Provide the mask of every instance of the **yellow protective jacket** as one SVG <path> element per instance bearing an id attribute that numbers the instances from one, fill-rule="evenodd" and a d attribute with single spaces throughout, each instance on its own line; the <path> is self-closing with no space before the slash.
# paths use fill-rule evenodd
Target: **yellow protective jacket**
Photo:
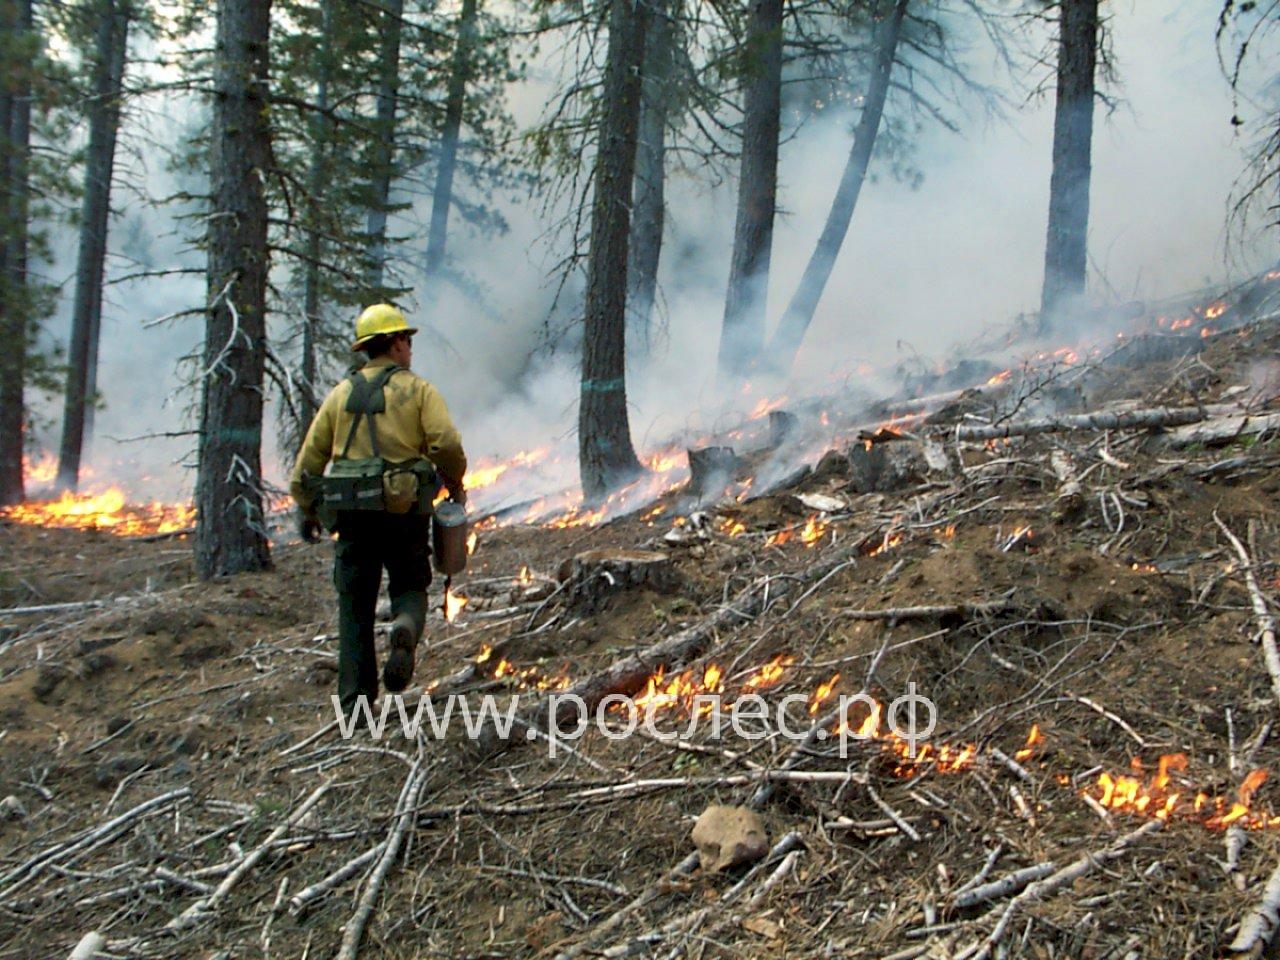
<path id="1" fill-rule="evenodd" d="M 432 461 L 444 483 L 452 490 L 459 488 L 466 469 L 466 458 L 459 433 L 452 421 L 442 396 L 431 383 L 406 370 L 394 374 L 385 386 L 386 410 L 372 416 L 377 428 L 380 455 L 389 462 L 403 462 L 425 457 Z M 345 409 L 351 390 L 350 380 L 343 380 L 330 391 L 310 426 L 290 478 L 290 494 L 304 511 L 310 513 L 313 503 L 303 484 L 303 474 L 322 476 L 330 461 L 340 456 L 356 417 Z M 367 426 L 362 422 L 347 454 L 352 460 L 373 457 Z M 368 362 L 360 371 L 368 380 L 393 362 L 388 357 L 379 357 Z"/>

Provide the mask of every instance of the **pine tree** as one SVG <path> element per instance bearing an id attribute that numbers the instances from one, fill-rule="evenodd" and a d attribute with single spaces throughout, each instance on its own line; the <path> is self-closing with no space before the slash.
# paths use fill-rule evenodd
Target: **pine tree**
<path id="1" fill-rule="evenodd" d="M 1098 0 L 1061 0 L 1059 7 L 1059 31 L 1053 157 L 1040 322 L 1049 328 L 1062 322 L 1066 313 L 1084 294 L 1086 281 L 1092 134 L 1099 31 Z"/>
<path id="2" fill-rule="evenodd" d="M 210 154 L 210 203 L 207 240 L 207 313 L 202 368 L 202 394 L 196 498 L 198 521 L 195 542 L 197 573 L 203 578 L 265 568 L 270 560 L 264 520 L 261 469 L 262 412 L 266 342 L 266 301 L 268 264 L 268 206 L 262 177 L 271 164 L 268 94 L 270 0 L 219 0 L 217 8 Z"/>
<path id="3" fill-rule="evenodd" d="M 608 51 L 601 94 L 603 102 L 595 167 L 590 250 L 588 256 L 579 416 L 579 463 L 583 495 L 588 502 L 597 502 L 641 471 L 631 440 L 626 397 L 625 364 L 626 294 L 630 217 L 640 105 L 641 67 L 650 11 L 647 0 L 610 0 Z"/>
<path id="4" fill-rule="evenodd" d="M 134 16 L 130 0 L 97 0 L 84 6 L 88 21 L 96 23 L 89 116 L 89 138 L 85 167 L 68 370 L 66 378 L 64 414 L 57 482 L 60 489 L 75 490 L 78 486 L 83 450 L 91 438 L 96 387 L 105 262 L 113 176 L 130 22 Z"/>

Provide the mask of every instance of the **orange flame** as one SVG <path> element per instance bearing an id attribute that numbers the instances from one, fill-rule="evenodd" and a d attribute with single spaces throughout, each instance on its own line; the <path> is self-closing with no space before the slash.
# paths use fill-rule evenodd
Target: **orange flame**
<path id="1" fill-rule="evenodd" d="M 1269 775 L 1264 767 L 1250 771 L 1241 784 L 1235 800 L 1200 792 L 1192 796 L 1187 792 L 1170 788 L 1172 773 L 1185 771 L 1187 764 L 1185 753 L 1161 755 L 1155 773 L 1144 782 L 1142 761 L 1136 757 L 1132 763 L 1133 773 L 1129 775 L 1100 774 L 1093 788 L 1084 793 L 1108 810 L 1165 820 L 1177 818 L 1199 823 L 1210 829 L 1221 829 L 1234 824 L 1249 830 L 1280 828 L 1280 816 L 1253 809 L 1254 794 Z"/>
<path id="2" fill-rule="evenodd" d="M 819 521 L 816 514 L 809 517 L 801 533 L 801 539 L 804 544 L 811 547 L 817 544 L 825 535 L 829 524 L 825 521 Z"/>
<path id="3" fill-rule="evenodd" d="M 122 536 L 134 536 L 171 533 L 186 530 L 195 524 L 196 511 L 192 505 L 155 503 L 133 505 L 127 504 L 124 491 L 114 486 L 95 494 L 62 493 L 56 500 L 28 502 L 0 509 L 0 518 L 22 524 L 40 526 L 103 531 Z"/>
<path id="4" fill-rule="evenodd" d="M 837 672 L 828 680 L 820 684 L 810 696 L 807 708 L 809 716 L 816 717 L 824 704 L 830 699 L 841 674 Z"/>
<path id="5" fill-rule="evenodd" d="M 454 622 L 469 602 L 469 598 L 457 594 L 450 588 L 446 590 L 443 608 L 446 621 L 450 623 Z"/>

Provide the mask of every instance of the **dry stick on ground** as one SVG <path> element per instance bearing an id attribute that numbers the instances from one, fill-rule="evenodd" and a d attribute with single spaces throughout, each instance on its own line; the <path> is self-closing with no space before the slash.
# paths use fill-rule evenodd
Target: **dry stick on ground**
<path id="1" fill-rule="evenodd" d="M 988 960 L 994 948 L 1004 936 L 1018 910 L 1036 901 L 1055 894 L 1108 862 L 1119 858 L 1136 842 L 1162 829 L 1166 821 L 1157 819 L 1149 821 L 1137 829 L 1125 835 L 1103 851 L 1088 853 L 1046 877 L 1029 885 L 1002 910 L 992 911 L 981 919 L 985 920 L 998 913 L 999 917 L 991 933 L 983 939 L 955 954 L 955 960 Z M 1276 895 L 1280 899 L 1280 887 Z"/>
<path id="2" fill-rule="evenodd" d="M 188 798 L 191 794 L 190 788 L 180 788 L 143 802 L 102 825 L 89 831 L 79 838 L 46 850 L 13 869 L 0 880 L 0 884 L 9 886 L 3 896 L 10 896 L 23 879 L 28 879 L 53 862 L 82 851 L 101 840 L 110 837 L 140 817 L 179 800 Z"/>
<path id="3" fill-rule="evenodd" d="M 1271 679 L 1273 693 L 1280 704 L 1280 652 L 1277 648 L 1274 620 L 1268 609 L 1265 598 L 1256 579 L 1254 562 L 1241 542 L 1215 512 L 1213 516 L 1215 522 L 1231 543 L 1242 564 L 1254 614 L 1261 632 L 1261 641 L 1266 667 Z"/>
<path id="4" fill-rule="evenodd" d="M 301 890 L 289 899 L 289 908 L 292 915 L 299 916 L 310 904 L 358 873 L 386 850 L 386 841 L 384 840 L 344 864 L 320 880 Z"/>
<path id="5" fill-rule="evenodd" d="M 1260 956 L 1272 939 L 1280 923 L 1280 867 L 1277 867 L 1270 877 L 1265 887 L 1261 901 L 1250 912 L 1242 922 L 1236 936 L 1227 949 L 1234 954 L 1253 956 Z"/>
<path id="6" fill-rule="evenodd" d="M 240 861 L 238 865 L 223 880 L 210 896 L 197 901 L 165 926 L 170 930 L 182 930 L 190 927 L 204 919 L 218 908 L 238 882 L 272 850 L 276 842 L 291 828 L 310 812 L 330 789 L 333 781 L 326 781 L 314 790 L 295 810 L 289 817 L 275 828 L 262 843 Z"/>
<path id="7" fill-rule="evenodd" d="M 956 604 L 933 605 L 872 609 L 848 609 L 840 611 L 841 616 L 855 620 L 894 620 L 925 619 L 957 615 L 973 618 L 1016 609 L 1016 605 L 1007 599 L 1002 601 Z"/>
<path id="8" fill-rule="evenodd" d="M 415 819 L 418 797 L 427 780 L 427 770 L 419 759 L 409 774 L 397 802 L 394 820 L 380 858 L 369 876 L 353 917 L 346 924 L 342 941 L 335 960 L 355 960 L 366 927 L 375 907 L 375 903 L 387 874 L 399 854 L 409 827 Z"/>

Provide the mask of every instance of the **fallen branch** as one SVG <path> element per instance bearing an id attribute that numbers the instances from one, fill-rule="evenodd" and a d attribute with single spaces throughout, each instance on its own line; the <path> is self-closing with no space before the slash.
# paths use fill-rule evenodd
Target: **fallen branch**
<path id="1" fill-rule="evenodd" d="M 89 831 L 76 840 L 52 847 L 21 864 L 0 879 L 0 886 L 8 886 L 4 896 L 11 894 L 21 881 L 29 879 L 54 862 L 65 859 L 94 845 L 104 838 L 109 838 L 135 820 L 148 813 L 190 796 L 192 791 L 188 788 L 179 788 L 141 803 L 119 815 L 101 826 Z"/>
<path id="2" fill-rule="evenodd" d="M 182 930 L 191 927 L 215 912 L 239 881 L 268 854 L 278 840 L 292 827 L 302 820 L 327 792 L 333 781 L 326 781 L 314 790 L 290 816 L 275 828 L 261 844 L 242 859 L 239 863 L 222 881 L 209 897 L 198 900 L 166 925 L 167 930 Z"/>
<path id="3" fill-rule="evenodd" d="M 355 960 L 364 931 L 373 912 L 376 900 L 391 866 L 398 857 L 409 826 L 414 820 L 419 795 L 427 779 L 427 774 L 419 759 L 410 771 L 397 803 L 394 820 L 380 857 L 368 879 L 353 916 L 346 924 L 342 941 L 335 960 Z"/>
<path id="4" fill-rule="evenodd" d="M 295 916 L 301 915 L 311 903 L 320 898 L 355 875 L 382 854 L 386 846 L 386 841 L 384 840 L 345 863 L 322 879 L 293 895 L 289 901 L 289 911 Z"/>
<path id="5" fill-rule="evenodd" d="M 1274 936 L 1277 928 L 1280 924 L 1280 865 L 1273 872 L 1265 886 L 1262 899 L 1250 912 L 1242 922 L 1236 936 L 1227 949 L 1231 952 L 1239 955 L 1260 956 Z"/>
<path id="6" fill-rule="evenodd" d="M 1107 863 L 1120 857 L 1136 842 L 1162 829 L 1166 821 L 1156 819 L 1123 836 L 1108 848 L 1096 853 L 1088 853 L 1046 877 L 1029 885 L 1002 910 L 993 931 L 986 937 L 955 954 L 955 960 L 989 960 L 994 948 L 1004 936 L 1016 913 L 1025 906 L 1054 894 Z M 1280 886 L 1277 886 L 1277 899 L 1280 899 Z"/>
<path id="7" fill-rule="evenodd" d="M 974 886 L 966 890 L 957 891 L 950 904 L 957 909 L 965 909 L 994 899 L 998 899 L 1023 890 L 1031 883 L 1049 876 L 1057 869 L 1056 862 L 1048 861 L 1014 871 L 998 880 Z"/>
<path id="8" fill-rule="evenodd" d="M 1231 543 L 1242 564 L 1254 614 L 1261 632 L 1261 642 L 1266 667 L 1271 679 L 1273 693 L 1280 704 L 1280 651 L 1277 647 L 1274 619 L 1270 613 L 1254 572 L 1254 563 L 1242 543 L 1218 516 L 1215 510 L 1214 521 Z"/>

